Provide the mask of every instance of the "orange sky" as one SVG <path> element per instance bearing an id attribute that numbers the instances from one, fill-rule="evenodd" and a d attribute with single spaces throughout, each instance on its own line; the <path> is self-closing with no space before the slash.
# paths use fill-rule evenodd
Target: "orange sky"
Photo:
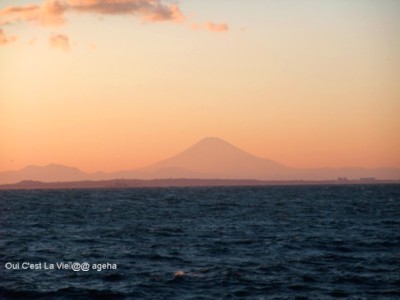
<path id="1" fill-rule="evenodd" d="M 28 165 L 41 165 L 56 163 L 77 167 L 86 171 L 112 171 L 142 167 L 175 154 L 206 136 L 218 136 L 255 155 L 275 160 L 293 167 L 400 166 L 400 2 L 395 0 L 305 1 L 227 1 L 182 1 L 173 6 L 160 0 L 157 5 L 121 9 L 117 1 L 109 0 L 107 4 L 92 6 L 97 0 L 34 1 L 21 0 L 0 2 L 0 171 L 20 169 Z"/>

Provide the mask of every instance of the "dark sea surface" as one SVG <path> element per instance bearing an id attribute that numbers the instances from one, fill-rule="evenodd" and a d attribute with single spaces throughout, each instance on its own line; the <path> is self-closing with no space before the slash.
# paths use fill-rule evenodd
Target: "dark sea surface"
<path id="1" fill-rule="evenodd" d="M 0 299 L 268 299 L 400 299 L 400 185 L 360 185 L 356 186 L 291 186 L 269 187 L 171 188 L 96 190 L 0 191 Z M 89 271 L 58 270 L 56 263 L 89 263 Z M 92 264 L 115 264 L 116 269 L 94 270 Z M 36 269 L 23 269 L 31 262 Z M 45 269 L 45 262 L 47 267 L 54 263 L 56 269 Z"/>

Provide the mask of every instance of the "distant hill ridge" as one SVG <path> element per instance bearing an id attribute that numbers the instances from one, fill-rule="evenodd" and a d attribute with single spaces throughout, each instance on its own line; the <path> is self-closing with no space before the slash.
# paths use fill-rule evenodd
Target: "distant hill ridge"
<path id="1" fill-rule="evenodd" d="M 292 168 L 271 160 L 257 157 L 217 137 L 208 137 L 201 140 L 179 154 L 141 169 L 123 171 L 111 173 L 86 173 L 76 168 L 55 164 L 51 164 L 44 166 L 29 166 L 17 171 L 0 172 L 0 184 L 9 184 L 27 180 L 47 182 L 61 182 L 93 180 L 132 179 L 157 179 L 180 178 L 207 179 L 274 180 L 335 180 L 339 177 L 351 179 L 368 178 L 376 178 L 382 180 L 400 180 L 400 168 L 379 168 L 375 169 L 355 168 L 334 168 L 300 169 Z"/>

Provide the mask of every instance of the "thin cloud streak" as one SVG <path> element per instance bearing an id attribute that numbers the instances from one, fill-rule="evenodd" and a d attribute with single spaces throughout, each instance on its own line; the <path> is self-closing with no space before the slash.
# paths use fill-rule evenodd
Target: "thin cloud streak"
<path id="1" fill-rule="evenodd" d="M 28 41 L 28 45 L 31 46 L 35 44 L 37 40 L 37 39 L 38 38 L 34 37 L 32 38 Z"/>
<path id="2" fill-rule="evenodd" d="M 21 22 L 34 22 L 39 24 L 43 26 L 50 26 L 61 25 L 66 22 L 64 15 L 67 9 L 61 2 L 54 0 L 46 0 L 40 5 L 11 6 L 10 6 L 0 10 L 0 25 L 4 25 Z"/>
<path id="3" fill-rule="evenodd" d="M 224 23 L 218 24 L 210 22 L 208 22 L 206 23 L 206 27 L 209 31 L 216 32 L 227 32 L 229 30 L 228 25 Z"/>
<path id="4" fill-rule="evenodd" d="M 62 50 L 67 52 L 70 50 L 69 39 L 67 35 L 54 33 L 49 37 L 49 43 L 52 48 L 54 48 Z"/>
<path id="5" fill-rule="evenodd" d="M 201 29 L 205 29 L 211 32 L 228 32 L 229 30 L 229 26 L 225 23 L 219 23 L 207 22 L 203 24 L 195 24 L 197 23 L 192 24 L 192 29 L 196 30 Z"/>
<path id="6" fill-rule="evenodd" d="M 9 37 L 7 37 L 7 36 L 3 30 L 3 29 L 0 28 L 0 46 L 3 45 L 13 42 L 17 39 L 16 38 L 15 36 Z"/>

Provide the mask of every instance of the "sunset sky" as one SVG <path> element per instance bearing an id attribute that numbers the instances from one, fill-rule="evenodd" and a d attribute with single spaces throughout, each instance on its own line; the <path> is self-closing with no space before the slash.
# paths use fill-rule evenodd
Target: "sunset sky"
<path id="1" fill-rule="evenodd" d="M 65 0 L 53 1 L 15 0 L 0 2 L 0 171 L 20 169 L 28 165 L 43 165 L 54 163 L 77 167 L 85 171 L 113 171 L 143 167 L 177 153 L 206 136 L 217 136 L 257 156 L 271 159 L 293 167 L 342 167 L 357 166 L 370 168 L 384 166 L 400 167 L 400 0 L 253 0 L 183 0 L 179 1 L 147 0 Z"/>

